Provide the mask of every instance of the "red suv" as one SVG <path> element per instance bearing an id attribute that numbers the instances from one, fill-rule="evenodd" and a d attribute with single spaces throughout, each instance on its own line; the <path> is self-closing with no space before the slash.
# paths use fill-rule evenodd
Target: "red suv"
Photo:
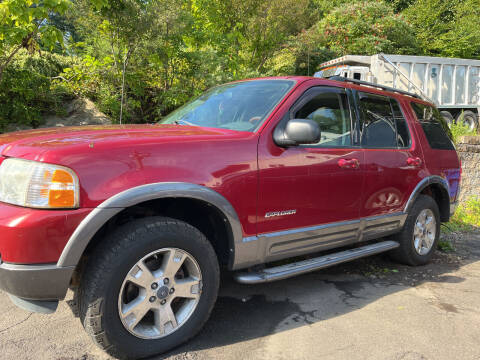
<path id="1" fill-rule="evenodd" d="M 412 265 L 423 265 L 430 259 L 438 241 L 441 222 L 447 222 L 454 211 L 459 189 L 461 166 L 446 123 L 432 104 L 397 90 L 340 78 L 330 80 L 305 77 L 281 77 L 241 81 L 215 87 L 164 118 L 159 124 L 43 129 L 0 135 L 0 288 L 9 293 L 13 302 L 29 311 L 53 312 L 70 287 L 74 292 L 82 325 L 98 345 L 114 356 L 136 358 L 164 352 L 192 337 L 204 326 L 214 305 L 219 285 L 220 269 L 235 271 L 235 279 L 245 284 L 277 280 L 388 250 L 393 259 Z M 296 258 L 290 262 L 274 263 L 285 258 Z M 308 254 L 308 261 L 299 257 Z"/>

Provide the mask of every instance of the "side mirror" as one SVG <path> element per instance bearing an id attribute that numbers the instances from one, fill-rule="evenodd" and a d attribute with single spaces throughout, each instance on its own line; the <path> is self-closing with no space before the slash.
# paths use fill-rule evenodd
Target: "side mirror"
<path id="1" fill-rule="evenodd" d="M 278 146 L 285 147 L 307 144 L 315 144 L 319 142 L 321 133 L 320 128 L 317 123 L 311 120 L 303 119 L 292 119 L 287 122 L 285 127 L 280 126 L 275 129 L 273 136 L 274 141 Z"/>

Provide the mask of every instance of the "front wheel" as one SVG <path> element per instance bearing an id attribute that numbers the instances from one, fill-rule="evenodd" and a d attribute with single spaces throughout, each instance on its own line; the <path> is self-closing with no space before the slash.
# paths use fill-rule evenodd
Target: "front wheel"
<path id="1" fill-rule="evenodd" d="M 394 236 L 394 239 L 401 245 L 390 252 L 390 256 L 395 260 L 401 263 L 414 266 L 427 264 L 432 256 L 437 244 L 440 233 L 440 216 L 438 207 L 435 201 L 432 197 L 425 195 L 419 195 L 412 207 L 407 217 L 402 231 Z"/>
<path id="2" fill-rule="evenodd" d="M 186 341 L 197 333 L 207 320 L 217 297 L 219 282 L 219 268 L 214 249 L 202 233 L 186 223 L 169 218 L 153 217 L 131 222 L 119 228 L 104 240 L 89 260 L 80 287 L 80 317 L 86 331 L 100 347 L 115 357 L 126 358 L 141 358 L 165 352 Z"/>

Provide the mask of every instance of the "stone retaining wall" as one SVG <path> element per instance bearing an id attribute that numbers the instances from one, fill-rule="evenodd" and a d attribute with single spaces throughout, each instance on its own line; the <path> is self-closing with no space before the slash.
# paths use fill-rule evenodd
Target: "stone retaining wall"
<path id="1" fill-rule="evenodd" d="M 462 136 L 459 140 L 456 146 L 459 155 L 462 162 L 462 170 L 461 191 L 459 200 L 463 201 L 472 196 L 480 196 L 480 136 Z"/>

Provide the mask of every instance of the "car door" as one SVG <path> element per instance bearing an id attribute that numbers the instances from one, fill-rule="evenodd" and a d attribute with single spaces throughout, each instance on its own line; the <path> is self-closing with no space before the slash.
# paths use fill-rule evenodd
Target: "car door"
<path id="1" fill-rule="evenodd" d="M 295 118 L 308 119 L 318 122 L 322 132 L 320 143 L 283 148 L 276 145 L 273 140 L 272 132 L 263 132 L 259 142 L 259 190 L 257 222 L 258 238 L 261 239 L 266 261 L 273 260 L 338 246 L 356 241 L 358 237 L 359 213 L 363 176 L 363 151 L 354 142 L 352 132 L 354 117 L 351 111 L 349 93 L 343 88 L 317 86 L 307 90 L 280 120 L 276 127 L 285 126 L 288 120 Z"/>
<path id="2" fill-rule="evenodd" d="M 412 131 L 407 122 L 399 102 L 394 98 L 366 92 L 357 92 L 356 96 L 360 117 L 360 138 L 365 160 L 365 172 L 361 216 L 365 221 L 363 233 L 363 240 L 369 239 L 395 231 L 402 225 L 405 218 L 403 211 L 409 196 L 420 180 L 424 168 L 422 152 L 420 146 L 415 143 Z"/>

